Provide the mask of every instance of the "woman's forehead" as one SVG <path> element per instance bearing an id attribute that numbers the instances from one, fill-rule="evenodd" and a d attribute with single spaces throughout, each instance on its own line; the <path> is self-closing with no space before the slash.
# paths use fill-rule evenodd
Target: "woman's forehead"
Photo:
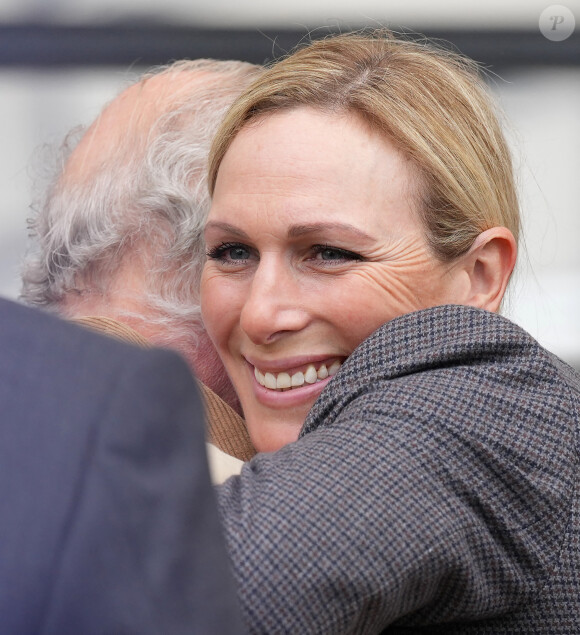
<path id="1" fill-rule="evenodd" d="M 306 225 L 328 221 L 359 224 L 362 231 L 378 231 L 400 227 L 416 230 L 417 216 L 409 182 L 416 178 L 407 160 L 388 140 L 361 123 L 359 118 L 347 115 L 339 116 L 309 108 L 300 108 L 262 118 L 258 125 L 249 126 L 240 132 L 224 157 L 218 174 L 210 218 L 226 222 L 233 218 L 242 219 L 250 210 L 269 223 Z"/>

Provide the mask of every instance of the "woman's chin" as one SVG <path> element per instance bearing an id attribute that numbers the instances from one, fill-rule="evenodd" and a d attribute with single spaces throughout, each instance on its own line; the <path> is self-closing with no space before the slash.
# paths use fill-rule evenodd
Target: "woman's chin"
<path id="1" fill-rule="evenodd" d="M 249 418 L 246 422 L 252 443 L 258 452 L 274 452 L 291 443 L 297 440 L 308 410 L 307 408 L 305 413 L 287 412 L 284 417 L 265 417 L 261 419 L 253 417 Z"/>
<path id="2" fill-rule="evenodd" d="M 269 389 L 261 385 L 252 376 L 251 399 L 241 400 L 246 423 L 253 445 L 258 452 L 270 452 L 275 451 L 288 444 L 297 440 L 306 417 L 311 408 L 331 377 L 296 388 L 285 390 L 277 390 Z M 245 388 L 241 393 L 248 395 L 249 391 Z"/>

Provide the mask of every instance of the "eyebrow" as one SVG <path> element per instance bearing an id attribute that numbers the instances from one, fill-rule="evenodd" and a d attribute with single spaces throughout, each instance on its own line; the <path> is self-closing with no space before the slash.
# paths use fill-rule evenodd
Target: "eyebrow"
<path id="1" fill-rule="evenodd" d="M 209 229 L 214 229 L 221 230 L 241 238 L 247 239 L 249 238 L 248 234 L 239 228 L 231 224 L 225 222 L 215 221 L 207 221 L 205 228 L 205 232 Z"/>
<path id="2" fill-rule="evenodd" d="M 289 230 L 288 234 L 291 238 L 304 236 L 305 235 L 322 231 L 337 230 L 342 231 L 346 231 L 359 237 L 365 239 L 370 240 L 372 237 L 358 228 L 348 223 L 320 222 L 321 223 L 316 223 L 300 225 L 295 225 Z"/>
<path id="3" fill-rule="evenodd" d="M 333 230 L 346 231 L 363 239 L 370 240 L 373 238 L 358 228 L 348 223 L 339 223 L 321 222 L 319 223 L 305 224 L 292 226 L 287 234 L 291 238 L 296 238 L 317 232 Z M 246 239 L 250 238 L 248 234 L 241 229 L 229 223 L 217 221 L 209 221 L 206 225 L 206 230 L 211 229 L 216 229 L 225 231 L 235 236 Z"/>

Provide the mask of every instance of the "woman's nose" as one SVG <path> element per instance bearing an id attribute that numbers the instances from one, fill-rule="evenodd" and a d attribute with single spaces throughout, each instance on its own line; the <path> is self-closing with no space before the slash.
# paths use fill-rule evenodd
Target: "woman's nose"
<path id="1" fill-rule="evenodd" d="M 299 286 L 291 269 L 281 263 L 273 264 L 263 260 L 258 267 L 253 277 L 248 296 L 242 308 L 240 319 L 240 327 L 255 344 L 260 345 L 270 344 L 276 341 L 285 334 L 299 331 L 306 327 L 309 321 L 309 314 L 304 308 L 304 289 Z"/>

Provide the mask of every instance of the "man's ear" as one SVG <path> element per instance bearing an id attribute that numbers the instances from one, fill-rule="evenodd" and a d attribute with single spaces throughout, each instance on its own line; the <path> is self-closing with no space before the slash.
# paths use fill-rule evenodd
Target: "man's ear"
<path id="1" fill-rule="evenodd" d="M 510 230 L 504 227 L 498 226 L 482 232 L 477 238 L 470 249 L 463 257 L 463 269 L 467 275 L 469 283 L 464 300 L 464 304 L 494 312 L 498 311 L 515 264 L 517 253 L 517 245 L 514 237 Z"/>

